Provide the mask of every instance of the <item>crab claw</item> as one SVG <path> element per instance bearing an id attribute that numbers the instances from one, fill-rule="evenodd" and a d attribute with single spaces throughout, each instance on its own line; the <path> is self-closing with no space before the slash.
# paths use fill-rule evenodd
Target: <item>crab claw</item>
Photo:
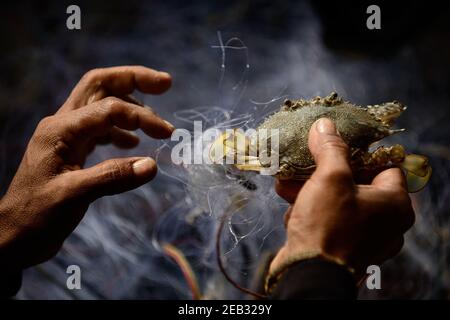
<path id="1" fill-rule="evenodd" d="M 249 155 L 249 149 L 250 141 L 248 137 L 238 130 L 234 129 L 235 130 L 228 130 L 220 135 L 210 146 L 209 152 L 209 156 L 212 162 L 216 164 L 219 164 L 226 160 L 226 164 L 233 164 L 237 167 L 242 164 L 248 163 L 255 165 L 255 160 L 257 160 L 257 157 L 253 157 Z"/>
<path id="2" fill-rule="evenodd" d="M 425 156 L 413 154 L 408 154 L 403 161 L 400 166 L 408 172 L 406 176 L 408 192 L 412 193 L 417 192 L 424 188 L 429 180 L 431 176 L 432 172 L 432 168 L 429 164 L 428 160 Z"/>
<path id="3" fill-rule="evenodd" d="M 234 134 L 230 132 L 224 132 L 210 145 L 209 156 L 212 162 L 217 164 L 222 163 L 226 156 L 235 154 L 235 142 L 234 144 L 235 139 Z"/>

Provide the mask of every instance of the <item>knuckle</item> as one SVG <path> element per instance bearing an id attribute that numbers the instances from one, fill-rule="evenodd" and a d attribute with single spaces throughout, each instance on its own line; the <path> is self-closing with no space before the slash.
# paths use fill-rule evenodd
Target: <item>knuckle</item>
<path id="1" fill-rule="evenodd" d="M 127 110 L 129 119 L 130 119 L 131 123 L 133 123 L 133 126 L 137 126 L 137 124 L 139 121 L 139 114 L 138 109 L 134 108 L 131 108 Z"/>
<path id="2" fill-rule="evenodd" d="M 108 194 L 115 194 L 120 192 L 121 188 L 123 188 L 123 184 L 127 183 L 126 179 L 128 175 L 127 172 L 128 172 L 127 167 L 118 161 L 112 158 L 106 166 L 103 174 L 105 181 L 105 186 L 106 190 L 103 190 Z"/>
<path id="3" fill-rule="evenodd" d="M 392 203 L 396 204 L 395 206 L 400 215 L 401 223 L 400 227 L 402 231 L 408 230 L 414 225 L 415 221 L 415 214 L 412 206 L 412 202 L 410 197 L 407 191 L 402 188 L 395 189 L 391 193 L 391 199 Z"/>
<path id="4" fill-rule="evenodd" d="M 93 111 L 91 110 L 85 110 L 87 111 L 81 113 L 74 119 L 70 119 L 68 122 L 68 127 L 72 128 L 73 129 L 77 132 L 77 135 L 80 135 L 87 138 L 89 137 L 88 133 L 90 124 L 93 117 Z"/>
<path id="5" fill-rule="evenodd" d="M 90 70 L 83 75 L 82 80 L 89 83 L 91 82 L 95 82 L 98 78 L 98 77 L 103 71 L 103 69 L 101 68 L 95 68 Z"/>
<path id="6" fill-rule="evenodd" d="M 44 118 L 38 123 L 37 130 L 41 131 L 45 131 L 50 128 L 53 124 L 53 122 L 54 116 L 48 116 Z"/>
<path id="7" fill-rule="evenodd" d="M 130 127 L 130 129 L 137 127 L 139 122 L 139 115 L 143 110 L 138 107 L 134 107 L 117 98 L 112 98 L 109 103 L 109 109 L 110 115 L 116 119 L 116 120 L 127 124 L 126 127 Z"/>
<path id="8" fill-rule="evenodd" d="M 63 175 L 58 178 L 54 180 L 53 181 L 49 186 L 51 191 L 52 197 L 52 201 L 57 205 L 61 205 L 67 202 L 67 201 L 70 197 L 70 195 L 74 193 L 74 189 L 72 183 L 73 182 L 66 179 L 65 179 L 64 175 Z"/>
<path id="9" fill-rule="evenodd" d="M 107 165 L 105 174 L 107 178 L 108 182 L 109 181 L 113 184 L 112 182 L 125 182 L 127 178 L 130 174 L 131 168 L 131 163 L 126 162 L 117 160 L 118 159 L 111 159 Z"/>
<path id="10" fill-rule="evenodd" d="M 118 161 L 113 159 L 112 161 L 111 159 L 108 167 L 106 171 L 106 175 L 109 181 L 114 181 L 121 180 L 121 179 L 124 175 L 123 168 Z"/>
<path id="11" fill-rule="evenodd" d="M 128 110 L 126 104 L 120 99 L 116 97 L 108 97 L 104 99 L 103 111 L 109 114 L 110 115 L 122 114 Z"/>
<path id="12" fill-rule="evenodd" d="M 332 137 L 334 138 L 330 138 L 323 142 L 321 146 L 323 150 L 324 149 L 330 149 L 335 150 L 345 153 L 349 152 L 348 151 L 348 147 L 346 143 L 341 139 L 337 137 Z"/>
<path id="13" fill-rule="evenodd" d="M 53 141 L 54 139 L 58 134 L 58 121 L 55 121 L 55 116 L 50 116 L 43 118 L 38 124 L 33 136 L 32 140 L 39 143 L 48 143 L 49 141 Z"/>
<path id="14" fill-rule="evenodd" d="M 323 174 L 325 179 L 330 182 L 332 183 L 336 183 L 343 184 L 351 183 L 352 179 L 352 174 L 349 168 L 328 168 Z"/>
<path id="15" fill-rule="evenodd" d="M 122 100 L 118 99 L 120 98 L 110 96 L 102 100 L 106 106 L 111 109 L 115 109 L 119 108 L 123 105 Z"/>

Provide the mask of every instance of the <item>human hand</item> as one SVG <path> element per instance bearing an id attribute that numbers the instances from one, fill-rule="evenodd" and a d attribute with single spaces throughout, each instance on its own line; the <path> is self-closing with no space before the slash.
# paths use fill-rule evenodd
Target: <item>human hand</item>
<path id="1" fill-rule="evenodd" d="M 26 267 L 43 262 L 55 255 L 68 235 L 72 232 L 82 218 L 91 202 L 103 196 L 116 194 L 133 189 L 151 180 L 156 173 L 156 164 L 153 159 L 146 157 L 121 158 L 108 160 L 89 168 L 83 168 L 86 157 L 98 143 L 111 142 L 121 147 L 129 148 L 136 146 L 139 141 L 138 137 L 127 130 L 141 129 L 149 136 L 160 139 L 170 137 L 174 128 L 149 109 L 140 105 L 129 95 L 136 89 L 145 93 L 160 94 L 167 90 L 171 84 L 170 75 L 140 66 L 127 66 L 93 70 L 87 73 L 76 86 L 67 100 L 56 114 L 45 118 L 40 122 L 29 143 L 19 168 L 6 194 L 0 202 L 0 270 L 20 270 Z"/>
<path id="2" fill-rule="evenodd" d="M 319 119 L 311 128 L 309 136 L 309 147 L 317 165 L 315 172 L 303 185 L 295 182 L 277 182 L 276 191 L 290 202 L 295 202 L 286 215 L 287 240 L 271 263 L 269 274 L 278 274 L 290 264 L 313 252 L 339 260 L 355 270 L 357 276 L 362 275 L 368 265 L 381 263 L 398 253 L 403 245 L 403 234 L 414 224 L 414 214 L 401 170 L 397 168 L 389 168 L 376 175 L 370 184 L 355 184 L 349 162 L 349 148 L 338 134 L 332 121 L 328 119 Z"/>

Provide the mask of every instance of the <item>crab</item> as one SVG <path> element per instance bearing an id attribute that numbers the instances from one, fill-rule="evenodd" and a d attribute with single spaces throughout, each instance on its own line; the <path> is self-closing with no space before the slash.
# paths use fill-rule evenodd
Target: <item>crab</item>
<path id="1" fill-rule="evenodd" d="M 361 170 L 375 170 L 393 166 L 402 167 L 405 172 L 409 192 L 417 192 L 425 186 L 431 175 L 432 170 L 425 155 L 407 154 L 403 146 L 397 144 L 388 147 L 380 146 L 374 150 L 371 146 L 382 139 L 396 133 L 402 132 L 406 129 L 392 129 L 394 122 L 407 107 L 397 101 L 364 107 L 358 106 L 344 100 L 334 92 L 325 97 L 317 97 L 307 100 L 285 100 L 280 110 L 270 116 L 260 124 L 253 136 L 238 137 L 243 134 L 235 131 L 225 133 L 212 143 L 210 150 L 210 158 L 215 163 L 223 162 L 213 151 L 217 145 L 223 145 L 225 149 L 225 154 L 233 153 L 236 159 L 246 159 L 232 164 L 237 170 L 261 172 L 268 164 L 260 160 L 261 148 L 267 144 L 258 143 L 255 137 L 261 129 L 278 129 L 279 135 L 279 146 L 278 150 L 279 166 L 274 175 L 279 179 L 307 180 L 314 171 L 316 166 L 313 158 L 308 148 L 308 137 L 309 129 L 316 120 L 322 117 L 327 117 L 334 121 L 339 133 L 350 148 L 350 162 L 354 172 Z M 237 138 L 245 138 L 245 144 L 237 144 Z"/>

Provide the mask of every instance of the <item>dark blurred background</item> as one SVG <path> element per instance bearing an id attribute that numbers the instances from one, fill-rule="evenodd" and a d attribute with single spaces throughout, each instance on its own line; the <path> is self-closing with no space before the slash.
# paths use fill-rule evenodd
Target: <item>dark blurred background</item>
<path id="1" fill-rule="evenodd" d="M 155 97 L 138 96 L 177 126 L 189 127 L 185 112 L 205 113 L 213 124 L 217 117 L 209 110 L 220 110 L 220 116 L 230 119 L 246 116 L 248 126 L 256 125 L 265 115 L 277 108 L 283 97 L 308 97 L 327 94 L 334 90 L 347 99 L 362 105 L 394 100 L 402 101 L 409 107 L 397 124 L 408 132 L 390 139 L 405 145 L 408 151 L 429 156 L 434 172 L 428 187 L 412 197 L 417 213 L 416 227 L 410 231 L 402 255 L 383 266 L 383 289 L 377 291 L 361 290 L 361 298 L 408 298 L 415 299 L 450 298 L 450 229 L 449 214 L 450 132 L 449 126 L 450 58 L 450 7 L 446 2 L 418 1 L 307 1 L 159 1 L 15 1 L 0 5 L 0 186 L 4 194 L 15 172 L 27 143 L 40 118 L 56 112 L 80 77 L 91 68 L 119 65 L 140 64 L 171 73 L 174 80 L 173 88 L 166 95 Z M 171 239 L 182 237 L 184 246 L 199 275 L 202 291 L 219 293 L 205 296 L 240 298 L 240 294 L 233 289 L 217 290 L 226 285 L 213 265 L 205 264 L 204 257 L 211 257 L 209 232 L 202 230 L 203 223 L 211 227 L 211 212 L 194 204 L 197 190 L 193 184 L 181 187 L 162 170 L 154 182 L 126 195 L 100 200 L 93 205 L 86 218 L 56 258 L 46 264 L 27 270 L 20 298 L 189 298 L 181 274 L 152 244 L 156 232 Z M 91 156 L 90 164 L 108 157 L 143 153 L 153 155 L 159 143 L 148 141 L 141 144 L 137 151 L 122 151 L 103 146 Z M 84 266 L 85 286 L 80 294 L 65 290 L 65 268 L 70 262 Z M 70 32 L 66 27 L 66 7 L 71 4 L 80 5 L 82 15 L 82 30 Z M 372 3 L 381 7 L 381 30 L 368 30 L 366 9 Z M 280 218 L 285 205 L 271 191 L 269 199 L 274 206 L 272 214 Z M 196 227 L 182 218 L 187 207 L 191 213 L 198 209 L 202 216 Z M 235 276 L 248 283 L 250 274 L 241 270 Z M 252 247 L 260 254 L 259 238 L 254 238 Z M 181 226 L 176 230 L 160 224 L 171 225 L 176 220 Z M 235 255 L 250 254 L 241 248 Z M 264 179 L 261 184 L 271 185 L 271 180 Z M 227 194 L 221 189 L 217 189 L 218 196 Z M 276 241 L 265 249 L 274 250 Z M 229 48 L 219 47 L 228 41 Z M 153 224 L 162 227 L 155 231 Z"/>

